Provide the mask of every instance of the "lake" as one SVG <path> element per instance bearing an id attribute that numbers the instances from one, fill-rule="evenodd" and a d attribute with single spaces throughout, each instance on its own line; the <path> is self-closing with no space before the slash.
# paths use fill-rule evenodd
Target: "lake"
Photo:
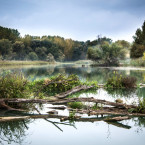
<path id="1" fill-rule="evenodd" d="M 72 145 L 97 145 L 95 144 L 104 145 L 138 145 L 144 145 L 145 139 L 145 117 L 135 117 L 128 120 L 121 121 L 117 124 L 109 124 L 103 121 L 98 120 L 103 116 L 90 116 L 84 115 L 84 118 L 87 117 L 91 119 L 87 121 L 80 121 L 72 122 L 68 121 L 62 122 L 58 119 L 50 118 L 46 120 L 44 119 L 29 119 L 22 121 L 13 121 L 0 123 L 0 143 L 5 145 L 9 144 L 16 145 L 53 145 L 65 145 L 63 144 Z M 27 77 L 31 80 L 35 80 L 53 76 L 61 73 L 69 75 L 70 74 L 77 74 L 82 81 L 86 80 L 91 81 L 95 80 L 101 84 L 106 82 L 109 77 L 113 75 L 114 72 L 124 75 L 135 76 L 139 83 L 145 83 L 145 68 L 117 67 L 104 68 L 100 67 L 93 67 L 87 66 L 83 67 L 79 64 L 62 64 L 60 65 L 31 66 L 5 67 L 0 69 L 1 73 L 4 70 L 8 71 L 9 70 L 15 72 L 21 72 Z M 131 89 L 105 90 L 101 88 L 101 89 L 85 92 L 76 95 L 82 97 L 93 97 L 99 99 L 104 99 L 110 101 L 115 101 L 118 97 L 128 104 L 136 104 L 141 99 L 145 96 L 145 88 Z M 41 113 L 45 113 L 51 110 L 52 105 L 45 104 L 42 106 L 37 106 Z M 57 112 L 61 115 L 68 115 L 69 112 L 66 108 L 64 111 L 60 110 Z M 15 112 L 8 112 L 10 113 L 1 112 L 1 114 L 8 115 L 19 115 Z M 32 113 L 37 113 L 36 111 Z"/>

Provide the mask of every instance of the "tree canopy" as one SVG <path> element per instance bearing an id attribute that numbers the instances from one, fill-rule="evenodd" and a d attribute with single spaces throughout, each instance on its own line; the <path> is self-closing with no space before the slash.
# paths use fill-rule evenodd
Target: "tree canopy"
<path id="1" fill-rule="evenodd" d="M 89 47 L 88 50 L 88 59 L 89 59 L 99 62 L 99 64 L 106 66 L 115 65 L 115 66 L 119 65 L 119 59 L 121 59 L 125 58 L 125 50 L 122 46 L 117 44 L 118 43 L 113 43 L 109 44 L 109 43 L 104 41 L 101 45 L 97 45 Z"/>
<path id="2" fill-rule="evenodd" d="M 142 57 L 144 52 L 145 52 L 145 20 L 142 26 L 142 28 L 138 28 L 136 31 L 135 35 L 133 37 L 134 41 L 131 49 L 131 57 L 133 58 L 137 58 Z"/>

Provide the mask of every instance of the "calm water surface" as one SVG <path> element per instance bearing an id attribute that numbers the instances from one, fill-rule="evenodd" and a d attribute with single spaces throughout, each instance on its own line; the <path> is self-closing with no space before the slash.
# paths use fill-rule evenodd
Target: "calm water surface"
<path id="1" fill-rule="evenodd" d="M 69 145 L 97 145 L 95 144 L 104 145 L 140 145 L 145 145 L 145 117 L 137 117 L 129 120 L 119 122 L 120 127 L 101 121 L 97 121 L 93 122 L 89 121 L 85 122 L 69 122 L 67 121 L 62 124 L 59 119 L 52 119 L 46 120 L 42 119 L 32 120 L 19 121 L 7 122 L 0 123 L 0 143 L 5 145 L 9 144 L 16 145 L 22 144 L 23 145 Z M 40 79 L 41 78 L 50 77 L 59 73 L 72 74 L 76 74 L 83 80 L 87 80 L 89 81 L 96 80 L 100 83 L 105 83 L 108 77 L 110 77 L 113 73 L 115 71 L 123 75 L 128 75 L 137 77 L 139 83 L 145 83 L 145 69 L 141 68 L 109 68 L 87 67 L 81 67 L 81 65 L 76 65 L 71 64 L 71 65 L 44 66 L 23 67 L 11 68 L 1 68 L 0 71 L 7 70 L 15 71 L 19 72 L 23 72 L 25 76 L 32 80 Z M 111 101 L 115 101 L 115 99 L 120 98 L 125 102 L 129 104 L 138 103 L 139 98 L 142 99 L 145 95 L 145 87 L 140 89 L 126 90 L 124 89 L 120 90 L 109 90 L 99 89 L 95 91 L 91 91 L 86 93 L 77 94 L 77 96 L 82 97 L 94 97 L 100 99 L 105 99 Z M 50 110 L 49 105 L 44 105 L 44 109 L 40 110 L 42 114 Z M 64 115 L 68 115 L 68 111 L 67 109 L 63 111 L 59 111 L 59 114 Z M 11 115 L 18 115 L 14 112 L 10 112 Z M 90 117 L 96 118 L 96 116 L 92 116 Z M 1 114 L 5 114 L 3 111 Z"/>

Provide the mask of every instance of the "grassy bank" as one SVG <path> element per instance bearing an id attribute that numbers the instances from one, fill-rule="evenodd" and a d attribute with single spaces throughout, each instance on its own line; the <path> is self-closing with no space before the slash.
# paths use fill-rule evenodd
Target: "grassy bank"
<path id="1" fill-rule="evenodd" d="M 0 61 L 0 66 L 9 66 L 14 65 L 12 66 L 17 65 L 43 65 L 52 64 L 50 62 L 44 61 Z"/>

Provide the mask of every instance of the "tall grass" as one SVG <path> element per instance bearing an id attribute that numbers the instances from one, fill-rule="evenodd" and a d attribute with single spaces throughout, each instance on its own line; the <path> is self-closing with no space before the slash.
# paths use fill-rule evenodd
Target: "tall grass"
<path id="1" fill-rule="evenodd" d="M 0 61 L 0 66 L 4 66 L 7 65 L 5 66 L 10 65 L 40 65 L 51 64 L 49 62 L 45 61 Z"/>
<path id="2" fill-rule="evenodd" d="M 27 98 L 29 95 L 29 89 L 28 85 L 30 83 L 26 80 L 28 79 L 25 79 L 23 75 L 19 73 L 19 74 L 7 72 L 3 73 L 0 76 L 0 98 Z"/>

